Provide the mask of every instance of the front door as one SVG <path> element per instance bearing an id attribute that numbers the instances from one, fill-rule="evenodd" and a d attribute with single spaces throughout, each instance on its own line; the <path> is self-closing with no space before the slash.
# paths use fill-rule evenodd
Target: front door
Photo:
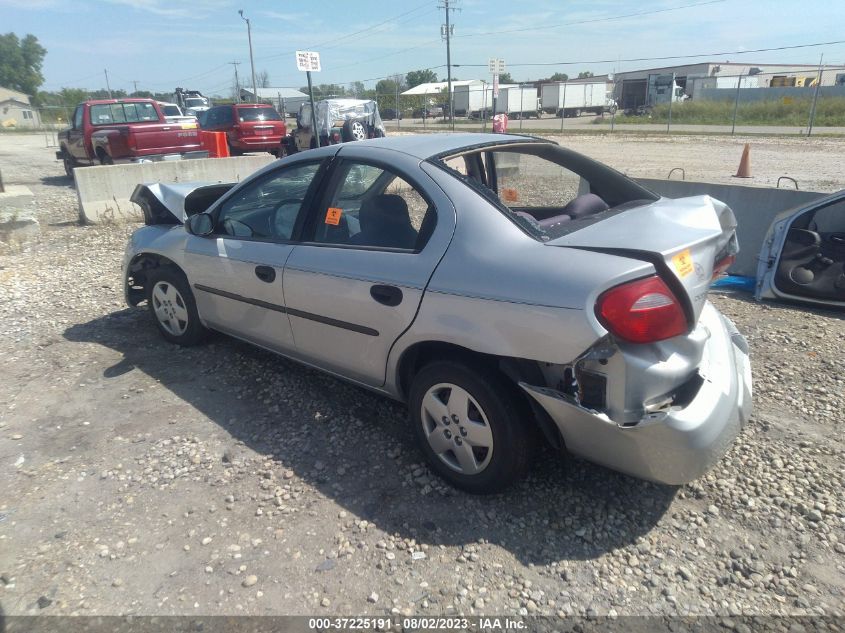
<path id="1" fill-rule="evenodd" d="M 301 243 L 294 248 L 285 267 L 285 298 L 298 356 L 304 361 L 372 386 L 381 386 L 385 380 L 386 359 L 394 342 L 411 325 L 429 279 L 446 248 L 454 228 L 454 211 L 448 199 L 408 156 L 386 150 L 356 150 L 345 144 L 334 164 L 326 192 L 314 206 Z"/>
<path id="2" fill-rule="evenodd" d="M 758 277 L 761 288 L 768 295 L 832 305 L 845 305 L 845 195 L 839 193 L 814 203 L 788 218 L 776 223 L 767 243 L 771 244 L 771 253 L 762 256 Z"/>
<path id="3" fill-rule="evenodd" d="M 214 234 L 205 237 L 189 235 L 186 246 L 186 271 L 193 288 L 201 318 L 213 328 L 278 351 L 289 352 L 294 348 L 283 292 L 283 268 L 293 248 L 292 239 L 297 222 L 305 213 L 314 189 L 321 161 L 311 160 L 280 167 L 261 176 L 223 199 L 212 212 L 215 224 Z"/>

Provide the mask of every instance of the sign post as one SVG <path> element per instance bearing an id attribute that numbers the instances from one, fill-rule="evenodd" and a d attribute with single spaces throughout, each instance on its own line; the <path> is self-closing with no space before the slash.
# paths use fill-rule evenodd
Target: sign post
<path id="1" fill-rule="evenodd" d="M 296 60 L 298 70 L 306 72 L 310 103 L 311 105 L 311 125 L 317 148 L 320 148 L 320 142 L 319 131 L 317 125 L 316 112 L 313 95 L 311 72 L 321 72 L 320 56 L 318 52 L 306 51 L 296 51 Z"/>
<path id="2" fill-rule="evenodd" d="M 489 70 L 493 75 L 493 88 L 492 111 L 492 116 L 496 116 L 496 109 L 499 92 L 499 75 L 505 73 L 505 63 L 503 59 L 493 58 L 488 59 L 488 66 Z"/>

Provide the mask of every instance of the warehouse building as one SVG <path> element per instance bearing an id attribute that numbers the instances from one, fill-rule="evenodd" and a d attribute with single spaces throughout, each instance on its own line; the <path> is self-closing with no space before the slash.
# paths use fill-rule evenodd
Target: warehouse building
<path id="1" fill-rule="evenodd" d="M 786 87 L 814 87 L 818 77 L 819 66 L 811 64 L 771 64 L 737 63 L 729 62 L 706 62 L 621 72 L 611 76 L 605 75 L 593 79 L 607 81 L 617 103 L 626 110 L 635 109 L 640 106 L 653 103 L 654 91 L 671 79 L 673 75 L 676 88 L 684 98 L 696 98 L 696 94 L 705 90 L 726 89 L 747 88 Z M 845 67 L 827 65 L 822 68 L 821 86 L 832 86 L 845 83 Z"/>

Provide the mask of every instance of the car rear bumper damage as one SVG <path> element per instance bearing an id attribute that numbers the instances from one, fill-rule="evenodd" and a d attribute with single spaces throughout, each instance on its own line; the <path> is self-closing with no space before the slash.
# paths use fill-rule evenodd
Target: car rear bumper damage
<path id="1" fill-rule="evenodd" d="M 637 477 L 673 485 L 683 484 L 698 478 L 713 466 L 725 453 L 751 414 L 752 406 L 751 392 L 752 384 L 747 344 L 732 322 L 720 314 L 712 305 L 706 304 L 698 326 L 708 334 L 697 373 L 700 378 L 698 392 L 682 406 L 672 406 L 656 411 L 647 412 L 637 422 L 620 424 L 610 419 L 608 415 L 580 405 L 576 399 L 562 392 L 521 382 L 520 386 L 545 410 L 557 427 L 568 451 L 589 460 Z"/>

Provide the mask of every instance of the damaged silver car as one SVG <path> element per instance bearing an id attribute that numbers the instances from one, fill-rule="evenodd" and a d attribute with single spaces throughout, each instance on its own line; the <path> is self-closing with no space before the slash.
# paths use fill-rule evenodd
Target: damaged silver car
<path id="1" fill-rule="evenodd" d="M 522 135 L 440 134 L 369 140 L 308 151 L 277 161 L 237 185 L 197 184 L 139 186 L 132 199 L 143 208 L 147 225 L 133 234 L 124 261 L 126 301 L 132 306 L 145 302 L 164 339 L 180 345 L 198 344 L 210 329 L 223 332 L 323 370 L 407 404 L 411 431 L 433 469 L 455 486 L 477 494 L 501 490 L 528 470 L 538 441 L 631 475 L 677 485 L 699 477 L 723 455 L 751 413 L 751 379 L 747 344 L 731 322 L 706 300 L 711 279 L 729 266 L 737 251 L 734 215 L 727 206 L 706 196 L 664 200 L 616 171 L 554 143 Z"/>

